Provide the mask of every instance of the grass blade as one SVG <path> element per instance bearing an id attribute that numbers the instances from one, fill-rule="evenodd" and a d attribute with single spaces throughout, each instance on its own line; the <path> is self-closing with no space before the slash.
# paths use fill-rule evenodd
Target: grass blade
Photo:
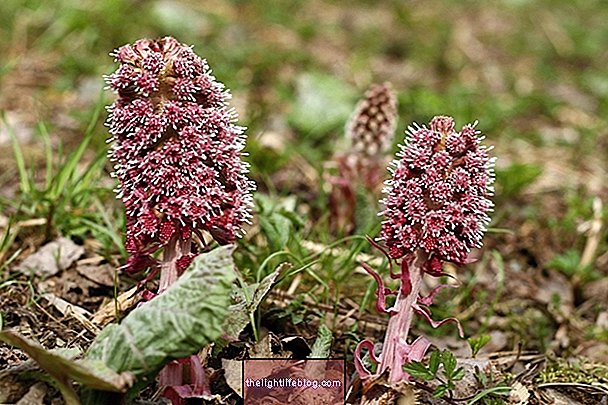
<path id="1" fill-rule="evenodd" d="M 7 129 L 7 131 L 11 139 L 12 146 L 19 175 L 20 185 L 20 189 L 22 193 L 27 194 L 31 192 L 32 188 L 32 184 L 26 168 L 25 161 L 22 150 L 15 133 L 11 125 L 9 124 L 3 111 L 0 112 L 2 120 Z"/>

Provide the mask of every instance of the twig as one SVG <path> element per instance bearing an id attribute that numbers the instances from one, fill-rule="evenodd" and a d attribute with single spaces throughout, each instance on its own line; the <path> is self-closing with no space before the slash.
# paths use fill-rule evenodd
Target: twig
<path id="1" fill-rule="evenodd" d="M 551 382 L 547 383 L 538 384 L 538 388 L 561 387 L 571 387 L 576 388 L 589 389 L 594 390 L 600 393 L 608 394 L 608 386 L 606 384 L 596 383 L 587 384 L 583 383 L 557 382 Z"/>

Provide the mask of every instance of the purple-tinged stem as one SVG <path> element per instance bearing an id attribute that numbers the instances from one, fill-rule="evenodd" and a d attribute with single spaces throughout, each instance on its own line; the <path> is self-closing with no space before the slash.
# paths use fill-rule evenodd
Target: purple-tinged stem
<path id="1" fill-rule="evenodd" d="M 183 377 L 183 372 L 184 362 L 179 360 L 167 364 L 161 371 L 159 375 L 159 381 L 160 385 L 174 391 L 177 396 L 172 399 L 172 403 L 179 403 L 183 402 L 180 398 L 186 398 L 196 394 L 209 394 L 210 392 L 204 371 L 197 356 L 193 355 L 187 361 L 190 365 L 191 380 L 195 383 L 195 393 L 192 389 L 184 384 Z M 192 238 L 181 239 L 180 232 L 174 232 L 164 249 L 163 254 L 163 258 L 160 264 L 160 278 L 158 294 L 162 293 L 171 285 L 176 281 L 179 276 L 178 260 L 183 256 L 190 254 Z"/>
<path id="2" fill-rule="evenodd" d="M 174 232 L 164 249 L 163 254 L 163 258 L 160 264 L 160 280 L 158 294 L 160 294 L 165 291 L 168 287 L 176 281 L 179 276 L 179 270 L 176 262 L 184 255 L 189 254 L 191 249 L 191 237 L 184 240 L 180 237 L 179 232 Z"/>
<path id="3" fill-rule="evenodd" d="M 410 329 L 414 312 L 413 309 L 418 298 L 423 276 L 423 265 L 426 259 L 426 254 L 418 254 L 418 256 L 404 257 L 402 262 L 401 287 L 398 292 L 395 303 L 393 307 L 394 311 L 392 316 L 389 321 L 383 347 L 380 366 L 379 367 L 380 373 L 390 368 L 389 382 L 394 383 L 401 381 L 405 378 L 405 374 L 402 368 L 408 359 L 413 359 L 413 357 L 417 357 L 416 353 L 410 353 L 412 345 L 408 345 L 406 340 Z"/>

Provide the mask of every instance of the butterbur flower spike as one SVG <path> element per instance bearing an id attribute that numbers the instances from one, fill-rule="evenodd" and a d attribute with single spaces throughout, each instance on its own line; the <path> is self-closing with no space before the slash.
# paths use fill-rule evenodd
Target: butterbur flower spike
<path id="1" fill-rule="evenodd" d="M 363 379 L 389 371 L 389 382 L 394 383 L 410 378 L 402 369 L 406 363 L 421 360 L 430 344 L 424 337 L 419 337 L 410 344 L 407 339 L 414 312 L 422 316 L 435 328 L 451 321 L 457 322 L 461 337 L 463 333 L 457 320 L 451 318 L 437 322 L 432 320 L 429 308 L 435 296 L 444 285 L 437 286 L 426 298 L 420 295 L 423 275 L 441 276 L 443 262 L 451 262 L 460 265 L 467 263 L 471 249 L 481 247 L 483 235 L 489 222 L 493 204 L 489 198 L 493 192 L 495 158 L 488 156 L 489 149 L 482 145 L 483 138 L 473 125 L 467 125 L 457 132 L 452 117 L 438 116 L 431 119 L 430 128 L 415 126 L 410 127 L 406 143 L 390 166 L 392 178 L 385 183 L 382 215 L 384 219 L 377 245 L 390 261 L 399 264 L 400 272 L 394 273 L 391 269 L 391 277 L 400 280 L 400 288 L 396 292 L 385 287 L 380 276 L 367 265 L 362 266 L 377 282 L 378 311 L 391 315 L 388 325 L 381 356 L 373 352 L 374 344 L 367 340 L 360 343 L 355 351 L 355 366 Z M 372 361 L 379 365 L 375 373 L 371 373 L 362 362 L 363 350 L 367 350 Z M 395 304 L 390 308 L 386 308 L 385 295 L 396 295 Z"/>
<path id="2" fill-rule="evenodd" d="M 153 261 L 151 253 L 170 244 L 182 244 L 183 254 L 190 254 L 188 243 L 194 230 L 207 231 L 220 243 L 232 243 L 242 232 L 242 226 L 251 216 L 253 184 L 247 179 L 247 164 L 241 161 L 241 151 L 244 146 L 243 128 L 235 125 L 236 113 L 228 107 L 229 93 L 213 76 L 206 62 L 195 54 L 191 48 L 170 37 L 156 40 L 143 39 L 120 48 L 112 54 L 120 64 L 118 69 L 106 78 L 108 86 L 120 96 L 111 107 L 108 122 L 113 143 L 109 156 L 115 164 L 115 175 L 120 182 L 116 195 L 125 203 L 127 222 L 127 249 L 132 258 L 124 268 L 129 272 L 145 270 Z"/>
<path id="3" fill-rule="evenodd" d="M 126 249 L 130 256 L 123 269 L 131 273 L 151 268 L 150 278 L 160 271 L 159 294 L 169 287 L 190 264 L 199 251 L 196 241 L 205 244 L 205 231 L 221 244 L 231 243 L 244 232 L 242 227 L 251 217 L 253 184 L 247 177 L 247 164 L 240 160 L 245 141 L 242 127 L 236 125 L 236 112 L 227 105 L 231 94 L 215 79 L 205 61 L 196 55 L 191 48 L 170 37 L 155 40 L 143 39 L 120 48 L 112 54 L 121 66 L 106 78 L 108 85 L 119 97 L 110 108 L 108 123 L 112 143 L 110 158 L 115 164 L 114 176 L 120 181 L 116 196 L 124 202 L 127 220 Z M 204 372 L 197 357 L 172 363 L 160 372 L 160 384 L 165 387 L 164 393 L 175 403 L 183 403 L 183 398 L 204 396 L 209 392 Z M 190 364 L 191 383 L 182 383 L 182 364 Z M 158 260 L 151 255 L 163 248 L 162 260 Z M 156 294 L 145 290 L 144 299 L 152 299 Z"/>
<path id="4" fill-rule="evenodd" d="M 393 140 L 396 127 L 397 109 L 397 101 L 394 92 L 390 83 L 385 83 L 381 85 L 374 85 L 365 93 L 365 97 L 359 102 L 352 116 L 346 126 L 346 134 L 349 139 L 351 146 L 351 151 L 365 156 L 376 156 L 387 152 L 391 145 Z"/>
<path id="5" fill-rule="evenodd" d="M 442 261 L 464 264 L 471 248 L 481 247 L 481 239 L 490 220 L 489 214 L 494 206 L 489 198 L 493 192 L 494 173 L 493 168 L 495 159 L 490 157 L 487 148 L 481 144 L 483 138 L 473 125 L 467 125 L 459 132 L 455 132 L 453 118 L 438 116 L 431 121 L 430 129 L 422 127 L 410 127 L 408 141 L 391 164 L 392 177 L 386 184 L 385 192 L 386 196 L 381 202 L 385 209 L 380 213 L 385 217 L 379 239 L 384 242 L 392 258 L 397 259 L 409 253 L 419 250 Z M 435 267 L 439 261 L 434 260 Z"/>
<path id="6" fill-rule="evenodd" d="M 345 128 L 345 133 L 349 144 L 347 153 L 339 157 L 340 170 L 345 178 L 351 183 L 359 181 L 369 190 L 374 190 L 381 184 L 384 167 L 386 166 L 386 155 L 393 142 L 397 121 L 397 98 L 389 82 L 379 85 L 374 85 L 366 92 L 364 97 L 357 105 Z"/>
<path id="7" fill-rule="evenodd" d="M 345 136 L 347 141 L 346 152 L 338 153 L 334 158 L 338 165 L 339 176 L 333 177 L 329 180 L 332 185 L 332 191 L 330 195 L 330 204 L 332 227 L 349 233 L 354 230 L 357 188 L 363 185 L 368 195 L 379 193 L 386 164 L 388 160 L 387 153 L 392 144 L 397 121 L 397 98 L 389 82 L 379 85 L 374 85 L 366 92 L 364 97 L 357 105 L 345 128 Z"/>

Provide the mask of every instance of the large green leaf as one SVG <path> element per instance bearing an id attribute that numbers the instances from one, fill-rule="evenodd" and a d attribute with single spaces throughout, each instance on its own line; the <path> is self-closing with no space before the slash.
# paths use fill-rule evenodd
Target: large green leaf
<path id="1" fill-rule="evenodd" d="M 233 246 L 223 246 L 196 258 L 188 270 L 165 292 L 133 311 L 118 325 L 110 325 L 101 332 L 86 353 L 86 358 L 92 360 L 100 360 L 110 368 L 117 372 L 128 371 L 139 377 L 158 371 L 171 360 L 189 356 L 197 352 L 204 346 L 219 338 L 224 332 L 224 322 L 229 313 L 231 287 L 236 275 L 231 255 Z"/>
<path id="2" fill-rule="evenodd" d="M 152 375 L 173 359 L 186 357 L 193 354 L 225 333 L 224 323 L 229 313 L 230 296 L 236 275 L 231 255 L 233 246 L 224 246 L 196 258 L 188 270 L 162 294 L 132 312 L 118 325 L 109 325 L 97 337 L 87 352 L 84 359 L 74 361 L 73 354 L 50 351 L 12 331 L 0 331 L 0 340 L 18 347 L 27 353 L 57 381 L 60 390 L 68 405 L 79 405 L 80 401 L 71 385 L 72 379 L 87 387 L 84 398 L 87 403 L 108 403 L 109 398 L 115 398 L 103 393 L 108 392 L 125 393 L 137 378 Z"/>

